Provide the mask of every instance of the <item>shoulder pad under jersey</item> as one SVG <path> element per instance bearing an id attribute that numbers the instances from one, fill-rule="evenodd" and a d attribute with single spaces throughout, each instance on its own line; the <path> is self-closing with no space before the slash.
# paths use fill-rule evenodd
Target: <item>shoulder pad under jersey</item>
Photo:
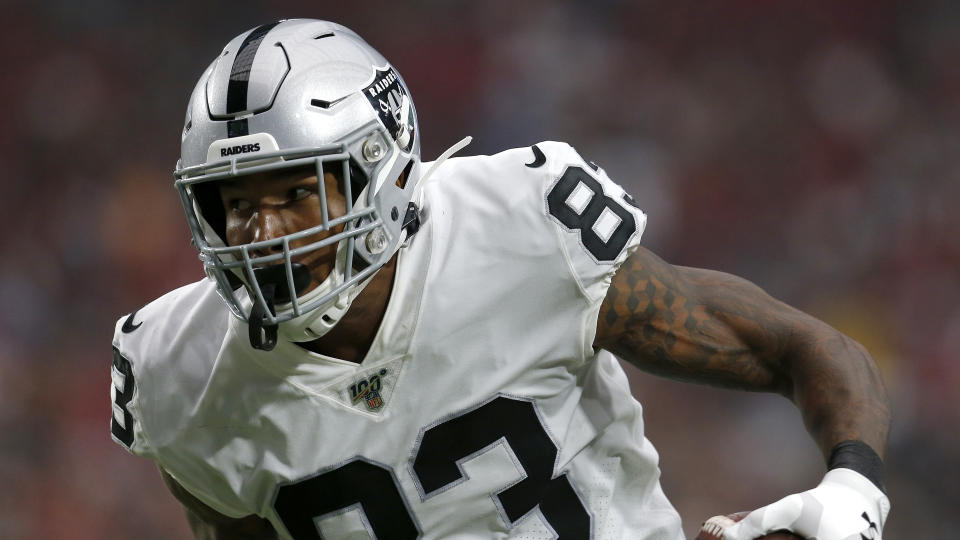
<path id="1" fill-rule="evenodd" d="M 439 172 L 434 190 L 442 193 L 447 203 L 439 210 L 454 213 L 448 220 L 453 229 L 448 235 L 452 241 L 477 245 L 483 250 L 494 250 L 526 256 L 556 249 L 558 243 L 570 272 L 585 296 L 592 302 L 602 301 L 615 271 L 638 246 L 646 224 L 646 216 L 633 198 L 595 163 L 584 158 L 567 143 L 546 141 L 526 147 L 508 150 L 491 156 L 478 156 L 450 159 Z"/>
<path id="2" fill-rule="evenodd" d="M 203 280 L 172 291 L 141 308 L 120 318 L 115 325 L 111 374 L 111 392 L 112 406 L 111 437 L 134 454 L 155 458 L 157 440 L 153 435 L 177 429 L 175 424 L 184 420 L 192 396 L 197 396 L 205 383 L 226 331 L 230 315 L 218 296 L 213 281 Z"/>

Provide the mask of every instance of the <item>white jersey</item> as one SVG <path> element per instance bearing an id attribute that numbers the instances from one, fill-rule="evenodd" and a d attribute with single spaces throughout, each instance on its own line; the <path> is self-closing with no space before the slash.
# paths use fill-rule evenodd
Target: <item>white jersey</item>
<path id="1" fill-rule="evenodd" d="M 175 290 L 118 322 L 114 339 L 112 436 L 133 453 L 151 458 L 196 497 L 227 516 L 259 515 L 269 520 L 282 538 L 510 538 L 681 539 L 680 519 L 659 486 L 658 454 L 644 436 L 640 405 L 631 396 L 625 374 L 610 353 L 592 349 L 599 309 L 615 270 L 637 246 L 647 219 L 620 187 L 566 144 L 547 142 L 494 155 L 449 159 L 420 190 L 423 226 L 399 255 L 395 282 L 383 322 L 365 359 L 359 364 L 319 355 L 282 340 L 271 353 L 251 348 L 245 324 L 231 316 L 209 280 Z"/>

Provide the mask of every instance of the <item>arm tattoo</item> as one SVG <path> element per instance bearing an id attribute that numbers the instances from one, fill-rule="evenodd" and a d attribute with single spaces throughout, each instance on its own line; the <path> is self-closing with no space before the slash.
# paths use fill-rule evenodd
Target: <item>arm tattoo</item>
<path id="1" fill-rule="evenodd" d="M 775 359 L 784 353 L 789 336 L 780 331 L 782 320 L 778 313 L 766 313 L 759 304 L 776 302 L 759 289 L 738 278 L 722 273 L 671 266 L 647 251 L 641 248 L 626 261 L 615 277 L 600 312 L 596 345 L 608 349 L 642 369 L 667 377 L 714 385 L 752 390 L 780 390 L 784 381 L 774 363 L 761 361 L 758 352 Z M 703 289 L 721 294 L 723 302 L 704 302 L 701 298 Z M 738 332 L 730 323 L 732 319 L 750 327 Z"/>
<path id="2" fill-rule="evenodd" d="M 641 247 L 618 269 L 600 311 L 595 346 L 607 349 L 644 370 L 670 378 L 750 391 L 773 391 L 792 399 L 801 411 L 806 424 L 825 456 L 836 443 L 851 439 L 863 440 L 882 453 L 890 420 L 884 387 L 873 361 L 861 345 L 822 322 L 771 297 L 754 284 L 726 273 L 670 265 Z"/>

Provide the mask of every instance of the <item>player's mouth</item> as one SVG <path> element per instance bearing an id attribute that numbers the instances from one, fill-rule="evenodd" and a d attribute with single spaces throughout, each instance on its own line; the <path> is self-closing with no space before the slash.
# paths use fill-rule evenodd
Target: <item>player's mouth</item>
<path id="1" fill-rule="evenodd" d="M 286 265 L 281 263 L 254 269 L 254 275 L 266 303 L 270 306 L 288 304 L 292 302 L 290 281 L 288 277 Z M 313 280 L 309 269 L 305 264 L 298 262 L 291 262 L 291 273 L 294 295 L 298 297 L 308 291 Z"/>

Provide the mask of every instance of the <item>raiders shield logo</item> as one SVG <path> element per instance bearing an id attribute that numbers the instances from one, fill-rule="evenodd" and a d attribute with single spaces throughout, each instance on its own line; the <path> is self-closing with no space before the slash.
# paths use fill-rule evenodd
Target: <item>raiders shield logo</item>
<path id="1" fill-rule="evenodd" d="M 373 82 L 362 91 L 367 98 L 371 105 L 378 113 L 381 121 L 393 138 L 404 150 L 408 150 L 414 138 L 414 114 L 407 90 L 392 67 L 388 66 L 386 70 L 377 70 Z"/>

